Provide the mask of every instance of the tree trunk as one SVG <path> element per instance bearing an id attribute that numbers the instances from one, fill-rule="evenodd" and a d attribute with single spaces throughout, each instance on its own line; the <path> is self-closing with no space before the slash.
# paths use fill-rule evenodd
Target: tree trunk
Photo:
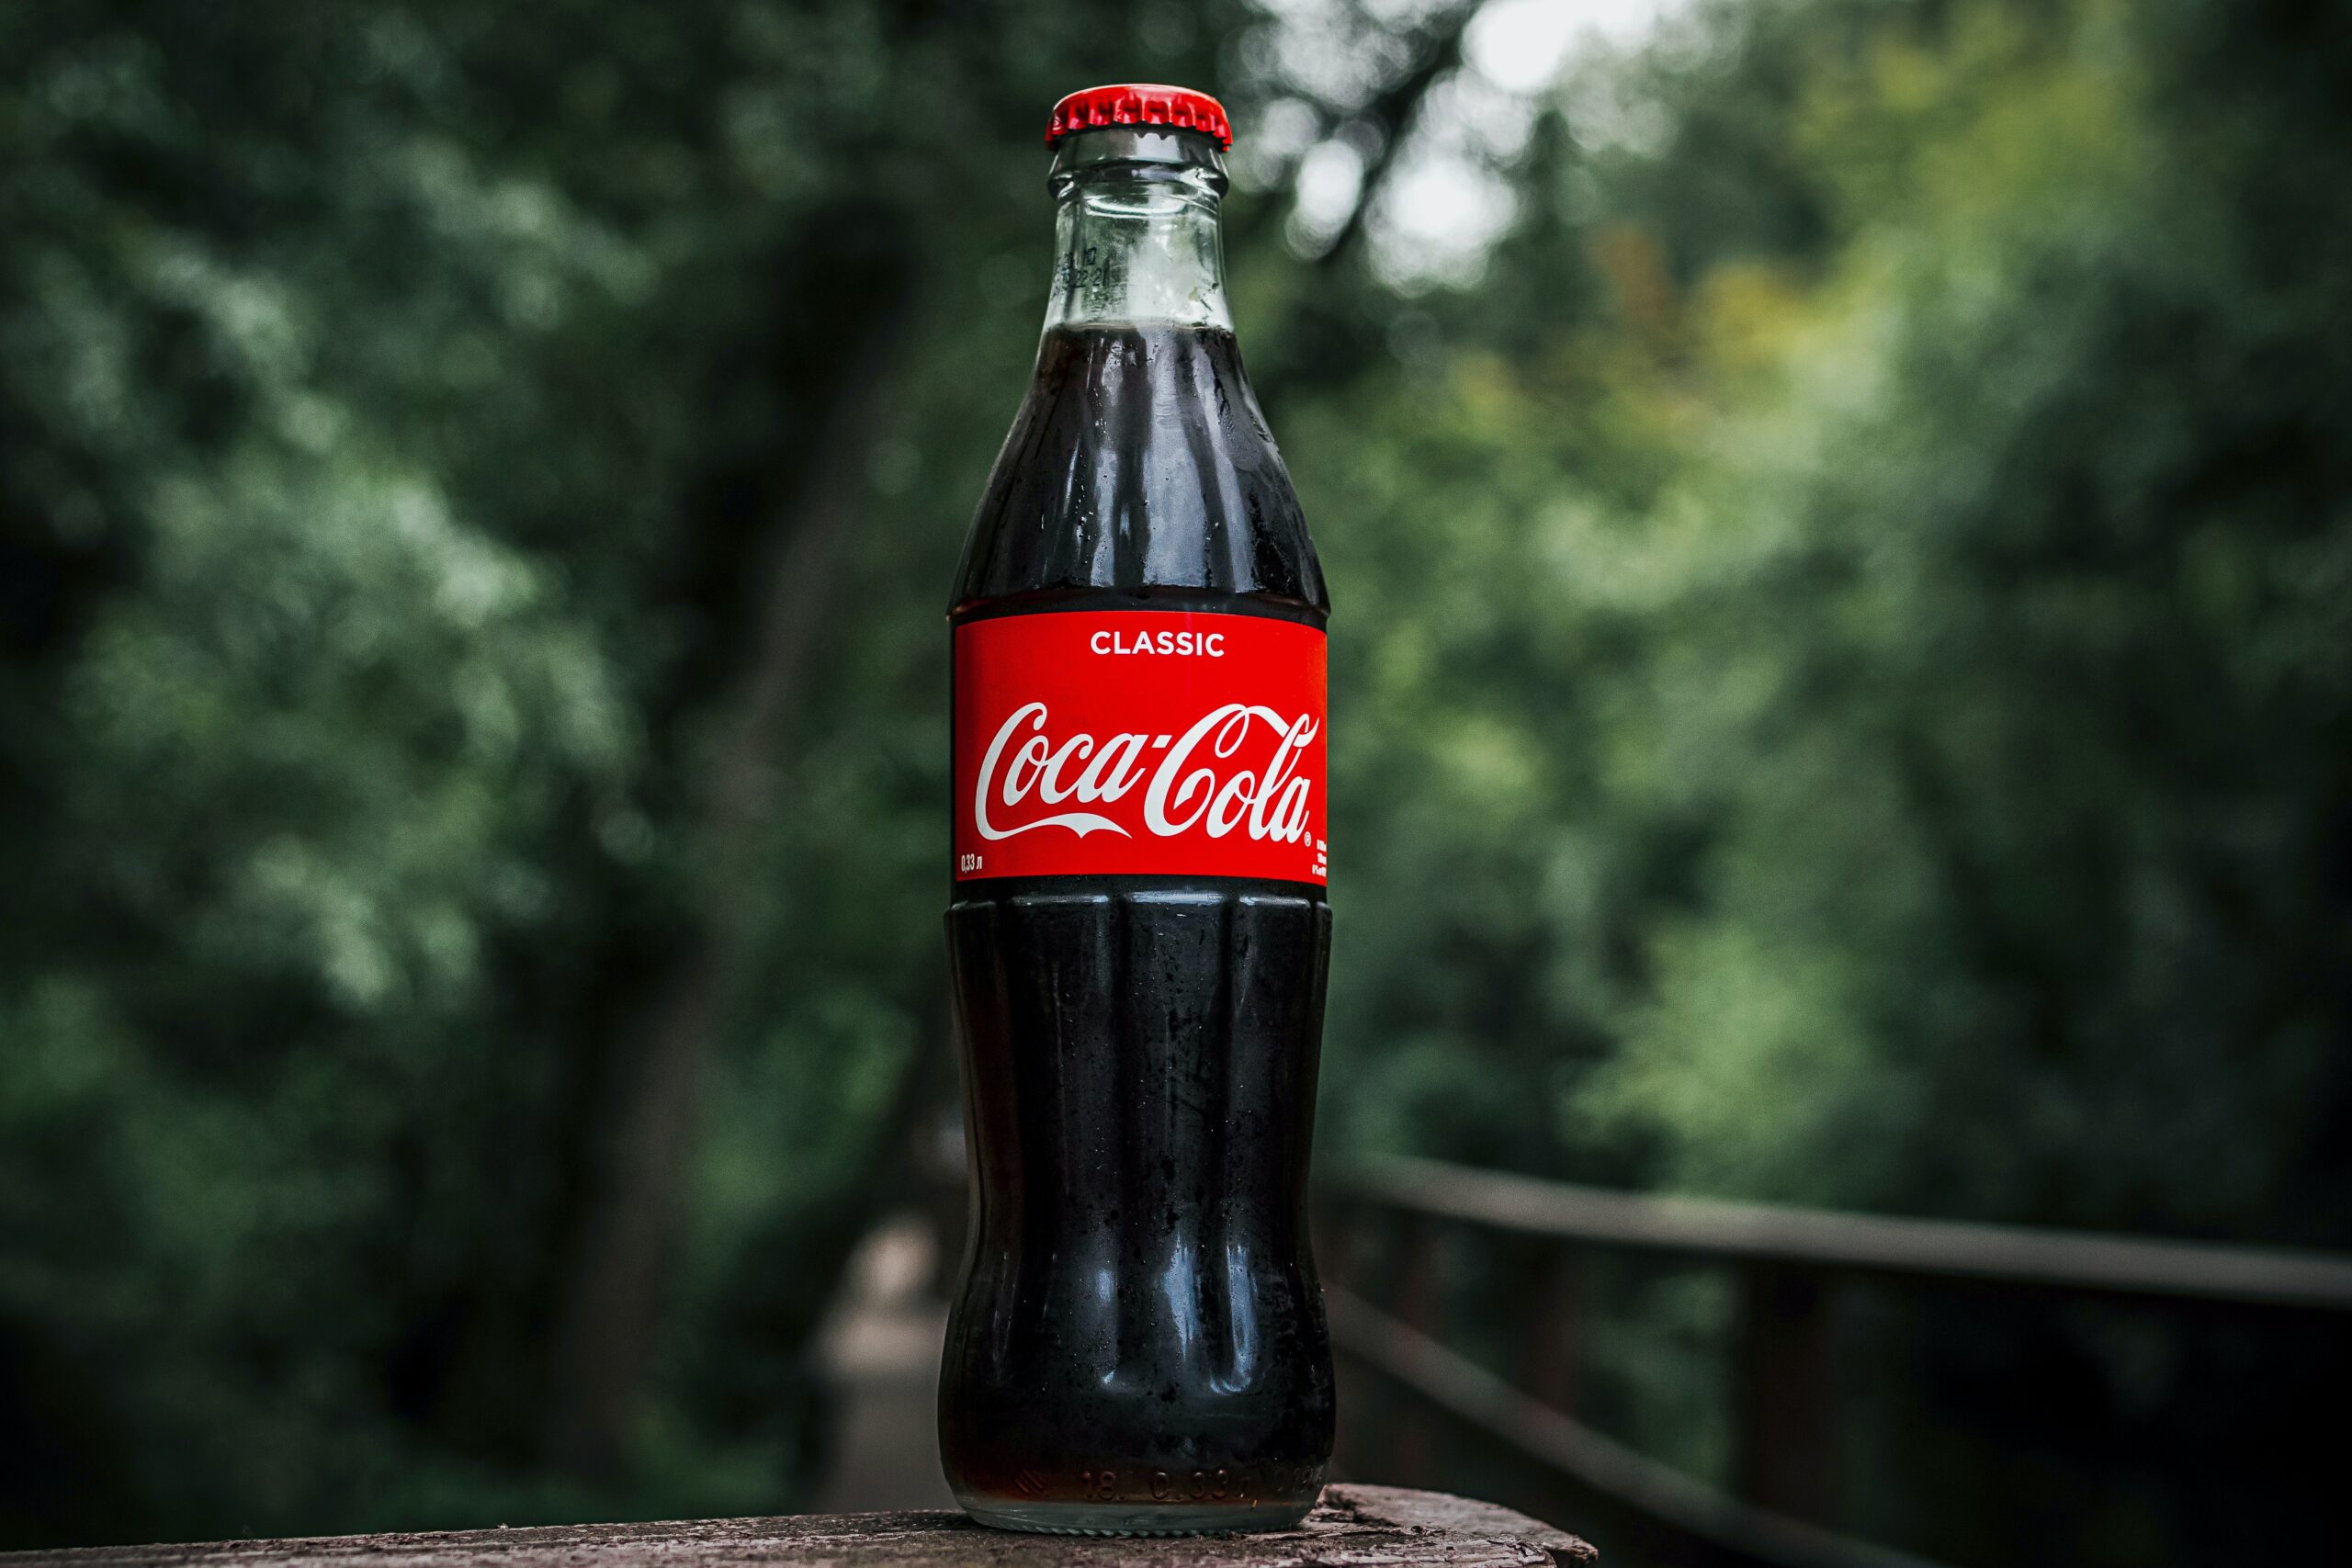
<path id="1" fill-rule="evenodd" d="M 753 650 L 706 796 L 701 848 L 707 875 L 702 927 L 657 994 L 649 1017 L 618 1054 L 605 1102 L 609 1113 L 565 1289 L 558 1300 L 550 1450 L 560 1461 L 587 1474 L 609 1473 L 618 1462 L 653 1345 L 703 1065 L 727 1009 L 747 934 L 740 851 L 765 811 L 854 505 L 865 457 L 881 421 L 911 292 L 902 284 L 871 313 L 775 534 L 785 541 L 775 556 Z"/>

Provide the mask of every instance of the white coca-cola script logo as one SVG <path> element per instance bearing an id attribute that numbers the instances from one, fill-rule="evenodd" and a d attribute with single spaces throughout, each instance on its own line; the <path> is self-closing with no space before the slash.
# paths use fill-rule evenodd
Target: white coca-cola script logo
<path id="1" fill-rule="evenodd" d="M 1083 732 L 1057 741 L 1047 732 L 1048 705 L 1034 701 L 1016 708 L 995 734 L 981 761 L 973 800 L 974 821 L 981 838 L 996 841 L 1046 827 L 1064 828 L 1080 837 L 1101 830 L 1131 837 L 1128 828 L 1098 812 L 1072 808 L 1001 826 L 990 822 L 990 808 L 1013 818 L 1033 795 L 1040 806 L 1114 804 L 1148 778 L 1143 799 L 1142 825 L 1156 837 L 1173 837 L 1199 828 L 1216 840 L 1244 826 L 1250 839 L 1293 844 L 1308 839 L 1309 779 L 1292 776 L 1301 753 L 1320 729 L 1309 714 L 1290 719 L 1266 706 L 1234 702 L 1213 708 L 1178 738 L 1119 732 L 1102 742 Z M 1237 761 L 1254 735 L 1273 742 L 1261 766 Z M 1144 760 L 1153 751 L 1164 751 L 1155 768 Z"/>

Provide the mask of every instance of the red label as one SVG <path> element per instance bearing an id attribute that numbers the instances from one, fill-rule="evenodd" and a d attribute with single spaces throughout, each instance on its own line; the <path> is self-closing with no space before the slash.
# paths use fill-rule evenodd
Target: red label
<path id="1" fill-rule="evenodd" d="M 1293 622 L 1241 615 L 1157 612 L 1066 612 L 998 617 L 960 625 L 955 634 L 955 854 L 957 877 L 1146 874 L 1255 877 L 1321 884 L 1326 880 L 1326 637 L 1320 630 Z"/>

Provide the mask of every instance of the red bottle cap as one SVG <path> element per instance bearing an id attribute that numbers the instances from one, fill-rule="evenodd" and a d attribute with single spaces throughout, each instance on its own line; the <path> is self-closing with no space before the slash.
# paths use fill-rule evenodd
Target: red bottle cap
<path id="1" fill-rule="evenodd" d="M 1229 150 L 1232 141 L 1229 122 L 1222 105 L 1209 95 L 1182 87 L 1153 84 L 1116 84 L 1092 87 L 1068 95 L 1055 106 L 1045 141 L 1049 149 L 1069 134 L 1109 126 L 1159 126 L 1201 132 L 1214 139 L 1220 150 Z"/>

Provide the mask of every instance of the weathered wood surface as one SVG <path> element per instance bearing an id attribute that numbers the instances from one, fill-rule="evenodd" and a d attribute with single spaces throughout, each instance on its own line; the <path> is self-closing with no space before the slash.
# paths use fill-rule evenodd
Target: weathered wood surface
<path id="1" fill-rule="evenodd" d="M 1111 1539 L 1011 1534 L 980 1529 L 956 1513 L 924 1512 L 806 1516 L 717 1521 L 566 1527 L 89 1549 L 0 1554 L 6 1568 L 712 1568 L 739 1563 L 840 1564 L 843 1568 L 1577 1568 L 1598 1555 L 1585 1542 L 1521 1514 L 1445 1495 L 1367 1485 L 1333 1485 L 1301 1529 L 1277 1533 L 1148 1539 Z"/>

